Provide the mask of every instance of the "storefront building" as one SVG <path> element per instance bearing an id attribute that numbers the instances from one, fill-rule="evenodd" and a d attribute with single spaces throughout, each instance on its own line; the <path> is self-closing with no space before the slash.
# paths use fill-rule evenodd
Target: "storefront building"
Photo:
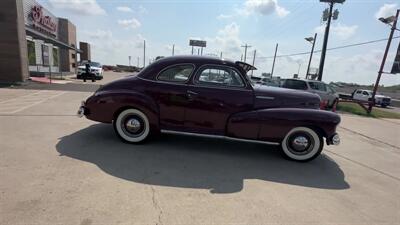
<path id="1" fill-rule="evenodd" d="M 78 61 L 78 54 L 83 52 L 77 47 L 76 28 L 68 19 L 57 17 L 34 0 L 2 0 L 0 3 L 0 27 L 3 23 L 10 32 L 5 32 L 5 37 L 0 37 L 0 45 L 7 49 L 0 48 L 0 82 L 13 82 L 24 81 L 30 76 L 45 76 L 49 74 L 72 74 L 76 73 Z M 14 48 L 20 50 L 13 54 L 5 49 L 12 50 Z M 90 51 L 90 46 L 84 50 Z M 85 54 L 90 56 L 90 52 L 85 52 Z M 9 68 L 1 68 L 5 66 Z"/>

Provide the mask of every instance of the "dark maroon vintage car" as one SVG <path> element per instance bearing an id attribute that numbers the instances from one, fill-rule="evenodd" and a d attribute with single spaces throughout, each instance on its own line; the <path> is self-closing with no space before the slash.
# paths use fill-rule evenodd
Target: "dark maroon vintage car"
<path id="1" fill-rule="evenodd" d="M 142 142 L 152 134 L 165 133 L 185 134 L 263 143 L 280 146 L 285 156 L 293 160 L 302 161 L 310 160 L 318 156 L 322 151 L 325 137 L 327 144 L 339 144 L 340 140 L 336 132 L 336 128 L 340 121 L 340 117 L 335 113 L 319 110 L 320 98 L 315 94 L 288 89 L 253 85 L 246 75 L 249 70 L 256 69 L 252 66 L 242 62 L 235 62 L 209 57 L 189 56 L 166 57 L 157 61 L 145 68 L 138 74 L 114 81 L 102 87 L 98 90 L 82 104 L 78 114 L 92 120 L 105 123 L 113 123 L 116 134 L 124 141 L 132 143 Z"/>

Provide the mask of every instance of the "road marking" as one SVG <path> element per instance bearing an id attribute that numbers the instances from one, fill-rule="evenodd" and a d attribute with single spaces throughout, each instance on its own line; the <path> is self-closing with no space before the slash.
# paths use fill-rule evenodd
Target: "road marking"
<path id="1" fill-rule="evenodd" d="M 336 156 L 351 162 L 365 168 L 369 169 L 386 176 L 396 180 L 399 181 L 400 181 L 400 178 L 394 176 L 387 173 L 374 168 L 369 166 L 362 163 L 349 158 L 334 152 L 326 149 L 324 149 L 324 151 L 328 152 Z"/>
<path id="2" fill-rule="evenodd" d="M 396 146 L 386 142 L 380 140 L 369 136 L 363 134 L 352 130 L 344 127 L 343 126 L 339 126 L 340 128 L 352 133 L 355 134 L 359 135 L 368 139 L 370 139 L 378 142 L 389 146 L 393 148 L 400 149 L 400 147 Z"/>
<path id="3" fill-rule="evenodd" d="M 39 104 L 51 99 L 62 95 L 66 93 L 67 92 L 61 92 L 61 93 L 57 91 L 56 92 L 52 91 L 40 91 L 33 94 L 19 97 L 6 101 L 6 104 L 3 104 L 0 108 L 0 113 L 5 114 L 13 114 Z M 44 96 L 37 94 L 41 94 L 43 93 L 47 96 L 44 99 Z"/>
<path id="4" fill-rule="evenodd" d="M 40 91 L 29 94 L 21 96 L 16 97 L 11 99 L 0 102 L 0 104 L 6 103 L 9 102 L 16 100 L 20 98 L 22 98 L 38 94 L 47 90 L 42 90 Z"/>

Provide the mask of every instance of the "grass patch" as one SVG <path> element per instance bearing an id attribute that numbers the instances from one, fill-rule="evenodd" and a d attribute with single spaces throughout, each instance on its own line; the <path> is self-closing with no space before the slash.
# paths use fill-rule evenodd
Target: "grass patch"
<path id="1" fill-rule="evenodd" d="M 342 102 L 340 102 L 337 107 L 337 110 L 354 114 L 362 116 L 377 118 L 385 118 L 400 119 L 400 114 L 395 112 L 391 112 L 379 109 L 379 108 L 374 107 L 370 115 L 361 106 L 356 103 Z"/>

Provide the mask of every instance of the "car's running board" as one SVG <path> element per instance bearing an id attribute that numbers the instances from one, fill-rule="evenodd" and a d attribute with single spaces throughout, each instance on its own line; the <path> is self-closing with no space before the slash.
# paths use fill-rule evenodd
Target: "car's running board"
<path id="1" fill-rule="evenodd" d="M 231 140 L 238 141 L 254 143 L 266 144 L 271 145 L 280 145 L 279 143 L 273 142 L 264 141 L 247 139 L 235 138 L 226 136 L 218 135 L 201 134 L 197 133 L 184 132 L 169 130 L 161 130 L 162 133 L 173 134 L 181 135 L 194 136 L 210 138 L 221 139 Z"/>

